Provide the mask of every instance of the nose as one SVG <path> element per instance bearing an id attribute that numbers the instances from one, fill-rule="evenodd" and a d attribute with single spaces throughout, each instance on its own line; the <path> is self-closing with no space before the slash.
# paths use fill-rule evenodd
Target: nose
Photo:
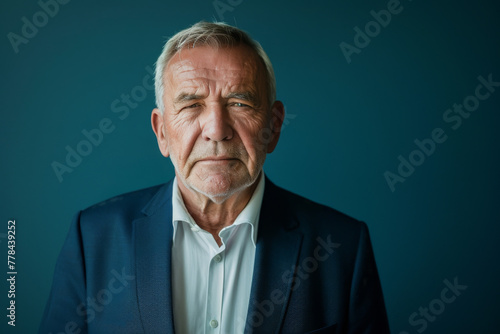
<path id="1" fill-rule="evenodd" d="M 229 117 L 229 112 L 224 106 L 219 103 L 215 103 L 206 107 L 204 111 L 204 115 L 201 126 L 202 126 L 202 135 L 204 140 L 210 141 L 214 141 L 218 142 L 232 139 L 233 135 L 233 131 Z"/>

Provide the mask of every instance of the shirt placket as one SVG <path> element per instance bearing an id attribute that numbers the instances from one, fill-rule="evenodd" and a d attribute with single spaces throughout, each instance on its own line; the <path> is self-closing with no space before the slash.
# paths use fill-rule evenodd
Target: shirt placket
<path id="1" fill-rule="evenodd" d="M 224 264 L 225 260 L 224 251 L 221 251 L 213 256 L 210 261 L 209 272 L 208 290 L 206 314 L 206 326 L 207 330 L 206 333 L 221 333 L 223 291 L 224 291 Z"/>

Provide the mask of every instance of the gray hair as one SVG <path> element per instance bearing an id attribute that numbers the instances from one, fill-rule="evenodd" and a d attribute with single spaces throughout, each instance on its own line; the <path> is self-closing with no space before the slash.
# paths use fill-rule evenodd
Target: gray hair
<path id="1" fill-rule="evenodd" d="M 267 93 L 269 107 L 273 104 L 276 98 L 276 84 L 274 72 L 271 62 L 269 58 L 259 43 L 251 38 L 247 33 L 237 28 L 221 22 L 210 23 L 202 21 L 197 23 L 190 27 L 177 33 L 167 41 L 163 48 L 163 50 L 156 63 L 155 74 L 155 88 L 156 104 L 162 114 L 164 110 L 163 96 L 164 90 L 164 74 L 165 68 L 171 58 L 179 51 L 186 47 L 194 48 L 196 46 L 227 47 L 242 45 L 247 45 L 253 50 L 262 61 L 266 71 Z"/>

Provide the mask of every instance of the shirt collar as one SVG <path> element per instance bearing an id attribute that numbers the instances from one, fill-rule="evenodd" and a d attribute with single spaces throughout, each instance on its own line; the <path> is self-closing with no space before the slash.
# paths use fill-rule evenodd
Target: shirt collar
<path id="1" fill-rule="evenodd" d="M 265 178 L 262 171 L 258 181 L 258 183 L 250 200 L 237 217 L 231 226 L 247 223 L 252 226 L 252 242 L 256 247 L 257 239 L 258 225 L 264 192 L 265 184 Z M 200 229 L 200 228 L 187 210 L 178 187 L 177 177 L 175 177 L 173 182 L 172 207 L 173 241 L 175 239 L 178 222 L 187 222 L 193 232 Z"/>

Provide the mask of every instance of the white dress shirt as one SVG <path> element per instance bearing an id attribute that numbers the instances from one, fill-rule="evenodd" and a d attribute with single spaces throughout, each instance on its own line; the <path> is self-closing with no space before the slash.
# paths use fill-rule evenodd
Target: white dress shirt
<path id="1" fill-rule="evenodd" d="M 214 238 L 210 233 L 200 228 L 186 209 L 178 187 L 177 179 L 174 180 L 172 202 L 173 208 L 172 286 L 174 323 L 176 333 L 182 334 L 211 333 L 243 333 L 245 326 L 248 309 L 254 264 L 259 215 L 264 192 L 265 178 L 261 175 L 256 188 L 249 202 L 236 219 L 232 225 L 223 228 L 219 233 L 222 243 L 219 248 Z"/>

